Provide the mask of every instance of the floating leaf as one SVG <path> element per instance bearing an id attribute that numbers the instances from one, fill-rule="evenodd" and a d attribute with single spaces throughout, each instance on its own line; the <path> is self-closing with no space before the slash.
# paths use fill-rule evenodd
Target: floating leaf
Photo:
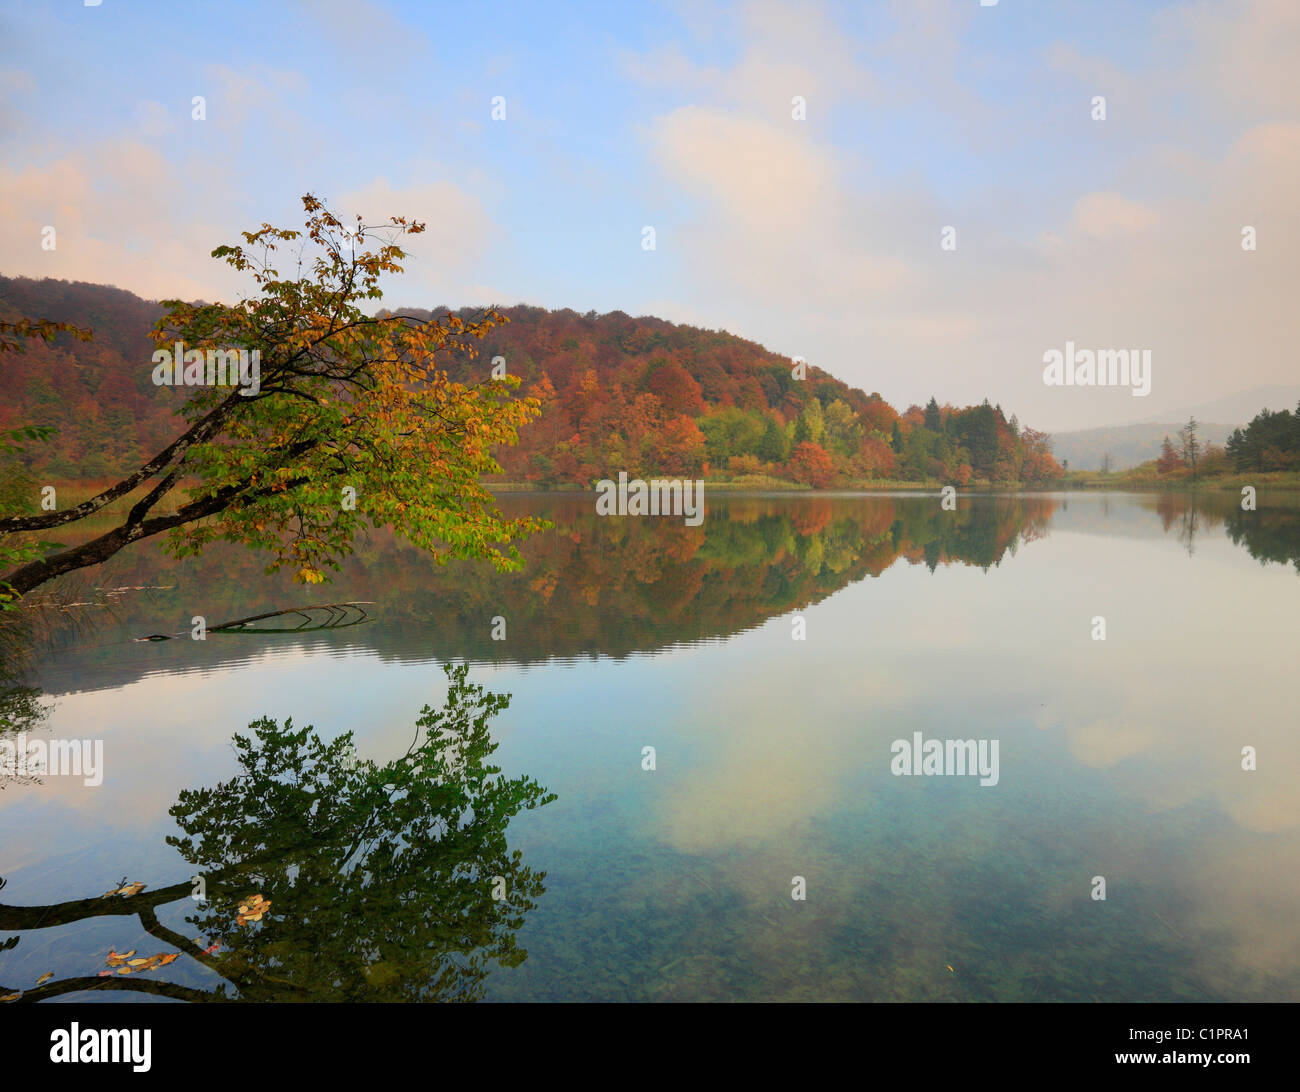
<path id="1" fill-rule="evenodd" d="M 263 898 L 260 892 L 246 897 L 239 905 L 237 923 L 242 926 L 251 921 L 259 921 L 269 909 L 271 905 L 270 901 Z"/>
<path id="2" fill-rule="evenodd" d="M 103 977 L 104 976 L 111 976 L 113 972 L 110 970 L 102 970 L 97 973 L 97 976 Z"/>
<path id="3" fill-rule="evenodd" d="M 108 898 L 114 896 L 131 897 L 141 892 L 147 886 L 144 883 L 137 881 L 105 892 L 100 898 Z"/>

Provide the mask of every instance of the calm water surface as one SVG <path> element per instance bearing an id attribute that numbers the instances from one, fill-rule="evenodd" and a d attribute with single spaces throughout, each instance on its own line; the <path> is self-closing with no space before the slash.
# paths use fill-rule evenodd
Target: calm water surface
<path id="1" fill-rule="evenodd" d="M 229 548 L 177 564 L 146 543 L 57 591 L 83 604 L 38 627 L 25 671 L 44 717 L 21 722 L 31 737 L 103 739 L 105 777 L 97 788 L 67 776 L 8 782 L 0 793 L 0 993 L 41 990 L 52 1000 L 151 1001 L 213 997 L 386 999 L 479 996 L 492 1000 L 1300 1000 L 1300 739 L 1295 694 L 1300 628 L 1300 507 L 1288 499 L 1240 513 L 1232 496 L 972 496 L 945 514 L 936 495 L 710 497 L 706 521 L 596 518 L 591 496 L 509 496 L 503 505 L 556 523 L 526 547 L 527 568 L 504 577 L 479 564 L 439 568 L 384 539 L 362 543 L 334 584 L 306 589 L 262 572 L 263 561 Z M 353 732 L 363 769 L 406 754 L 420 710 L 448 697 L 447 661 L 468 662 L 468 680 L 512 697 L 489 725 L 501 779 L 531 779 L 556 798 L 535 808 L 489 808 L 462 835 L 419 838 L 415 799 L 441 808 L 475 763 L 459 758 L 388 804 L 302 739 L 252 739 L 256 772 L 242 780 L 233 736 L 263 717 L 315 727 L 325 741 Z M 891 774 L 891 743 L 913 736 L 999 741 L 999 782 Z M 337 630 L 187 637 L 194 614 L 213 624 L 279 607 L 364 599 L 369 621 Z M 180 951 L 178 959 L 122 977 L 105 955 L 134 949 L 138 958 Z M 236 903 L 258 892 L 272 904 L 260 921 L 235 924 Z M 147 908 L 103 891 L 142 881 Z M 296 806 L 309 799 L 313 822 L 265 821 Z M 193 875 L 213 877 L 207 904 L 190 898 Z M 1257 770 L 1242 770 L 1242 747 L 1255 747 Z M 186 635 L 163 643 L 134 642 L 154 632 Z M 485 895 L 498 875 L 512 898 Z"/>

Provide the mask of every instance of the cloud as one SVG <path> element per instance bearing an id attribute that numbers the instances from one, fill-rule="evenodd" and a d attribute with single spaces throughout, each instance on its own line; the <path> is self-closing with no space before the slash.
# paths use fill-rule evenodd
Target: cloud
<path id="1" fill-rule="evenodd" d="M 211 64 L 204 67 L 205 86 L 196 93 L 205 95 L 207 123 L 237 133 L 243 132 L 254 119 L 286 136 L 296 137 L 295 143 L 301 143 L 300 115 L 286 107 L 286 102 L 296 96 L 307 95 L 309 88 L 306 78 L 295 70 L 273 68 L 261 65 L 243 66 L 237 69 L 225 64 Z"/>
<path id="2" fill-rule="evenodd" d="M 191 122 L 183 100 L 145 100 L 99 143 L 74 148 L 47 132 L 0 168 L 9 233 L 0 247 L 4 271 L 105 280 L 143 293 L 227 298 L 241 287 L 205 255 L 263 220 L 293 225 L 302 192 L 317 192 L 337 208 L 358 199 L 374 219 L 400 212 L 429 220 L 429 233 L 414 239 L 409 273 L 389 295 L 404 304 L 419 292 L 449 303 L 473 299 L 492 284 L 502 301 L 572 283 L 618 294 L 609 305 L 726 327 L 904 404 L 936 394 L 959 403 L 990 398 L 1039 428 L 1080 427 L 1143 417 L 1248 386 L 1286 382 L 1299 323 L 1290 304 L 1286 242 L 1300 226 L 1292 195 L 1300 182 L 1299 16 L 1289 0 L 1209 0 L 1128 17 L 1122 33 L 1145 32 L 1140 64 L 1100 34 L 1072 35 L 1069 16 L 1034 25 L 1038 38 L 987 36 L 1009 13 L 956 2 L 898 3 L 864 10 L 760 0 L 742 5 L 690 5 L 676 39 L 666 33 L 650 51 L 622 54 L 622 74 L 648 107 L 609 115 L 617 163 L 592 151 L 580 117 L 547 119 L 539 96 L 512 95 L 511 108 L 536 111 L 535 146 L 508 145 L 522 126 L 473 131 L 464 120 L 421 123 L 436 162 L 411 158 L 421 145 L 381 144 L 391 130 L 366 128 L 376 117 L 403 118 L 420 86 L 392 69 L 358 83 L 316 85 L 313 71 L 255 63 L 199 66 L 209 120 Z M 657 228 L 659 255 L 622 280 L 604 277 L 600 256 L 557 253 L 559 278 L 536 252 L 531 201 L 557 199 L 556 226 L 596 237 L 625 214 Z M 1070 340 L 1081 346 L 1152 348 L 1155 386 L 1139 401 L 1123 390 L 1043 387 L 1041 354 Z M 404 35 L 399 61 L 420 43 L 382 7 L 326 4 L 311 24 L 341 46 Z M 19 69 L 3 70 L 0 85 L 20 97 L 33 81 Z M 1086 105 L 1092 93 L 1108 95 L 1109 120 L 1091 122 Z M 58 227 L 59 251 L 40 251 L 40 229 Z M 1241 229 L 1257 229 L 1258 251 L 1241 251 Z M 940 231 L 955 226 L 958 250 L 940 250 Z M 792 96 L 807 98 L 807 121 L 791 118 Z M 1042 25 L 1062 25 L 1059 43 L 1042 38 Z M 628 135 L 645 159 L 629 163 Z M 522 169 L 502 171 L 500 153 Z"/>
<path id="3" fill-rule="evenodd" d="M 1230 0 L 1214 3 L 1203 2 L 1165 12 L 1156 21 L 1189 38 L 1193 44 L 1193 56 L 1188 70 L 1199 75 L 1199 85 L 1207 101 L 1219 100 L 1224 108 L 1251 119 L 1293 117 L 1300 98 L 1300 67 L 1295 63 L 1300 45 L 1300 7 L 1291 0 Z"/>
<path id="4" fill-rule="evenodd" d="M 410 236 L 402 245 L 410 257 L 402 263 L 406 272 L 397 282 L 384 284 L 390 306 L 430 306 L 463 296 L 464 286 L 501 236 L 478 195 L 447 180 L 402 187 L 392 185 L 386 178 L 378 177 L 363 187 L 343 194 L 329 204 L 347 222 L 360 213 L 368 225 L 386 224 L 393 215 L 425 223 L 425 232 Z M 425 303 L 413 302 L 422 292 Z"/>
<path id="5" fill-rule="evenodd" d="M 17 169 L 0 166 L 0 217 L 8 228 L 0 242 L 0 267 L 13 274 L 95 282 L 125 287 L 149 298 L 173 297 L 212 298 L 218 290 L 233 291 L 233 285 L 206 256 L 223 238 L 223 232 L 196 212 L 205 205 L 186 199 L 192 191 L 189 180 L 157 150 L 137 141 L 125 139 L 104 142 L 43 164 Z M 55 228 L 56 250 L 42 250 L 42 231 L 47 225 Z"/>
<path id="6" fill-rule="evenodd" d="M 136 120 L 140 130 L 145 136 L 153 138 L 166 134 L 175 128 L 174 122 L 167 108 L 162 104 L 152 100 L 147 100 L 138 104 L 135 111 Z"/>
<path id="7" fill-rule="evenodd" d="M 822 4 L 794 5 L 776 0 L 758 0 L 731 11 L 696 11 L 693 23 L 695 38 L 722 37 L 741 41 L 743 49 L 735 64 L 728 68 L 700 65 L 690 60 L 678 44 L 672 43 L 644 54 L 623 53 L 623 71 L 631 79 L 649 86 L 679 90 L 685 96 L 703 96 L 715 101 L 756 110 L 766 116 L 789 118 L 793 96 L 804 96 L 811 111 L 824 110 L 850 96 L 877 95 L 873 74 L 856 63 L 851 45 Z"/>
<path id="8" fill-rule="evenodd" d="M 0 138 L 16 136 L 30 123 L 24 108 L 15 101 L 21 96 L 30 96 L 36 94 L 36 84 L 31 74 L 24 70 L 11 67 L 0 67 Z"/>
<path id="9" fill-rule="evenodd" d="M 197 182 L 192 171 L 173 162 L 155 148 L 135 140 L 119 138 L 24 170 L 0 166 L 0 216 L 8 229 L 0 239 L 0 268 L 12 275 L 80 280 L 121 286 L 149 298 L 222 299 L 230 302 L 252 287 L 245 278 L 209 256 L 214 246 L 235 240 L 243 216 L 235 194 L 223 194 L 220 175 Z M 442 297 L 456 296 L 459 281 L 481 259 L 494 236 L 492 223 L 477 197 L 447 181 L 398 188 L 379 178 L 328 203 L 347 220 L 360 211 L 372 225 L 385 223 L 392 214 L 427 221 L 427 232 L 411 237 L 403 292 L 424 291 Z M 297 223 L 298 209 L 287 192 L 281 197 L 286 227 Z M 56 250 L 42 250 L 42 230 L 47 226 L 55 227 Z"/>
<path id="10" fill-rule="evenodd" d="M 372 0 L 298 0 L 297 6 L 308 25 L 317 29 L 337 47 L 350 53 L 381 46 L 384 51 L 384 64 L 392 64 L 396 53 L 426 49 L 430 41 L 422 31 L 398 19 L 387 7 Z"/>
<path id="11" fill-rule="evenodd" d="M 675 232 L 660 230 L 661 243 L 681 253 L 681 293 L 692 309 L 737 316 L 745 333 L 779 351 L 799 353 L 853 383 L 905 403 L 939 390 L 956 400 L 977 401 L 987 395 L 1036 425 L 1059 428 L 1129 419 L 1252 384 L 1284 381 L 1300 325 L 1285 298 L 1289 281 L 1284 244 L 1300 227 L 1292 196 L 1300 184 L 1300 83 L 1272 36 L 1300 44 L 1288 5 L 1261 2 L 1198 4 L 1154 24 L 1158 31 L 1176 16 L 1186 47 L 1156 72 L 1131 72 L 1058 44 L 1038 63 L 1088 81 L 1120 99 L 1164 96 L 1142 104 L 1141 123 L 1092 122 L 1085 109 L 1055 125 L 1075 125 L 1079 144 L 1094 140 L 1111 166 L 1067 175 L 1053 203 L 1028 202 L 1013 169 L 996 170 L 997 186 L 953 198 L 951 181 L 935 175 L 887 180 L 869 145 L 849 146 L 824 126 L 793 121 L 773 106 L 776 87 L 785 95 L 804 54 L 835 38 L 811 88 L 828 102 L 860 102 L 869 120 L 875 83 L 863 57 L 878 57 L 934 80 L 933 108 L 1009 131 L 1033 129 L 1042 107 L 1023 104 L 1018 115 L 969 106 L 952 63 L 966 19 L 944 4 L 899 13 L 899 28 L 880 45 L 857 47 L 816 8 L 789 9 L 769 3 L 746 6 L 741 23 L 748 35 L 730 68 L 694 67 L 679 46 L 628 63 L 631 71 L 659 74 L 712 101 L 663 113 L 644 130 L 666 208 L 685 208 Z M 1137 404 L 1128 390 L 1043 387 L 1041 354 L 1069 339 L 1081 345 L 1152 348 L 1155 380 L 1152 395 Z M 1170 119 L 1178 94 L 1281 114 L 1254 123 L 1238 112 L 1230 140 L 1197 143 L 1182 124 L 1165 127 L 1181 144 L 1138 138 L 1160 119 Z M 1262 82 L 1254 91 L 1248 56 L 1265 39 Z M 941 253 L 938 233 L 945 224 L 958 227 L 958 251 Z M 1242 252 L 1241 229 L 1250 224 L 1261 233 L 1258 252 Z M 786 62 L 771 49 L 784 28 L 793 43 Z"/>
<path id="12" fill-rule="evenodd" d="M 30 73 L 20 69 L 9 67 L 0 67 L 0 91 L 7 93 L 33 93 L 36 89 L 35 81 Z"/>
<path id="13" fill-rule="evenodd" d="M 1140 233 L 1157 223 L 1157 216 L 1151 209 L 1115 193 L 1090 193 L 1076 203 L 1071 219 L 1071 230 L 1078 236 L 1096 239 L 1115 239 Z"/>

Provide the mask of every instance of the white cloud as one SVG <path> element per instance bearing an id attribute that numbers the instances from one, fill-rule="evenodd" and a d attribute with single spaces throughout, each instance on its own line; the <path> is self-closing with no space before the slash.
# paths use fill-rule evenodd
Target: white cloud
<path id="1" fill-rule="evenodd" d="M 409 236 L 401 244 L 409 256 L 402 264 L 406 270 L 399 281 L 385 281 L 386 303 L 391 306 L 430 306 L 446 302 L 456 307 L 464 297 L 465 285 L 500 235 L 480 199 L 473 193 L 447 180 L 409 186 L 393 186 L 386 178 L 378 177 L 363 187 L 330 200 L 330 206 L 348 223 L 359 213 L 368 225 L 386 224 L 393 215 L 424 223 L 425 232 Z"/>
<path id="2" fill-rule="evenodd" d="M 920 179 L 906 190 L 872 176 L 869 149 L 830 144 L 824 129 L 788 121 L 757 93 L 760 86 L 787 88 L 789 66 L 770 58 L 767 47 L 783 26 L 790 30 L 797 59 L 835 30 L 822 16 L 765 3 L 747 8 L 750 40 L 732 69 L 692 71 L 679 50 L 642 61 L 717 97 L 712 104 L 666 112 L 645 131 L 669 204 L 677 193 L 689 198 L 688 220 L 668 242 L 682 252 L 682 292 L 693 310 L 740 317 L 746 334 L 781 352 L 798 352 L 855 384 L 905 403 L 935 392 L 970 402 L 988 396 L 1037 426 L 1074 427 L 1128 419 L 1257 383 L 1282 382 L 1294 373 L 1288 358 L 1300 330 L 1286 287 L 1293 281 L 1284 244 L 1300 227 L 1292 196 L 1300 187 L 1300 84 L 1274 44 L 1265 51 L 1263 90 L 1249 91 L 1248 49 L 1270 35 L 1294 40 L 1297 20 L 1271 2 L 1201 4 L 1181 13 L 1196 50 L 1159 75 L 1131 74 L 1063 47 L 1049 52 L 1047 64 L 1105 84 L 1122 97 L 1146 88 L 1212 96 L 1285 115 L 1255 125 L 1238 118 L 1236 140 L 1220 151 L 1133 141 L 1112 183 L 1100 189 L 1086 172 L 1058 215 L 1035 225 L 1027 215 L 1013 175 L 976 209 L 951 206 Z M 1152 396 L 1136 401 L 1128 390 L 1046 389 L 1041 382 L 1041 354 L 1069 339 L 1081 345 L 1152 348 L 1155 380 Z M 956 48 L 954 9 L 934 4 L 904 22 L 884 48 L 927 74 Z M 871 84 L 842 33 L 818 75 L 817 94 L 847 101 Z M 935 76 L 939 104 L 960 113 L 958 87 L 949 75 Z M 939 251 L 939 229 L 959 223 L 958 252 Z M 1249 223 L 1261 233 L 1258 252 L 1242 252 L 1239 229 Z M 1146 103 L 1146 118 L 1165 116 L 1170 106 Z"/>
<path id="3" fill-rule="evenodd" d="M 186 200 L 191 191 L 188 179 L 156 149 L 132 139 L 108 141 L 42 164 L 19 169 L 0 166 L 0 218 L 8 228 L 0 240 L 0 266 L 11 274 L 88 281 L 125 287 L 146 297 L 213 297 L 218 291 L 231 291 L 233 285 L 206 256 L 226 234 L 196 212 L 204 205 Z M 41 249 L 43 227 L 55 227 L 57 244 L 54 252 Z"/>
<path id="4" fill-rule="evenodd" d="M 164 135 L 175 128 L 175 123 L 170 113 L 164 105 L 152 100 L 147 100 L 138 104 L 135 111 L 136 120 L 140 130 L 146 137 L 152 138 Z"/>

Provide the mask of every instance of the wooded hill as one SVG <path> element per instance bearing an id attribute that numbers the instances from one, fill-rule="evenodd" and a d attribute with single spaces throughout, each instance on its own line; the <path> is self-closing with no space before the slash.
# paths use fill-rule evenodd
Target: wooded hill
<path id="1" fill-rule="evenodd" d="M 522 430 L 519 446 L 499 451 L 503 480 L 541 485 L 587 485 L 625 470 L 632 476 L 685 476 L 758 482 L 773 478 L 821 487 L 887 479 L 966 484 L 972 480 L 1039 483 L 1061 476 L 1046 435 L 1023 427 L 994 405 L 910 407 L 901 414 L 880 397 L 848 386 L 818 367 L 806 366 L 806 378 L 795 378 L 793 362 L 735 335 L 615 312 L 602 315 L 519 306 L 502 310 L 510 321 L 490 332 L 473 360 L 448 356 L 444 365 L 453 381 L 490 383 L 493 358 L 504 358 L 507 373 L 521 378 L 520 394 L 539 398 L 542 415 Z M 153 386 L 149 329 L 162 314 L 161 306 L 111 286 L 0 277 L 0 319 L 51 318 L 95 330 L 88 345 L 60 335 L 51 345 L 32 340 L 24 354 L 9 354 L 0 368 L 0 428 L 49 424 L 59 430 L 53 442 L 28 445 L 27 468 L 65 478 L 96 478 L 130 471 L 176 435 L 183 389 Z M 396 313 L 424 318 L 448 313 L 402 309 Z"/>

